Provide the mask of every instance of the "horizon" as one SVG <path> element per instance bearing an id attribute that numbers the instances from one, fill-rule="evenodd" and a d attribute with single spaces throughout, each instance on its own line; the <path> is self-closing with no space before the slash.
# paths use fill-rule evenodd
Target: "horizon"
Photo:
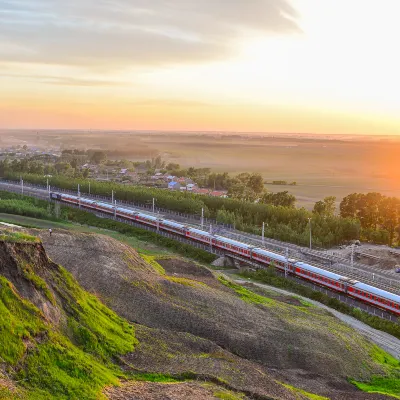
<path id="1" fill-rule="evenodd" d="M 169 2 L 155 1 L 149 4 L 142 0 L 96 3 L 92 0 L 48 3 L 44 0 L 22 0 L 17 3 L 6 0 L 0 0 L 0 83 L 3 89 L 0 95 L 0 129 L 150 131 L 179 132 L 235 132 L 239 134 L 267 134 L 400 136 L 400 82 L 398 78 L 400 59 L 393 49 L 400 31 L 395 19 L 400 7 L 396 0 L 372 1 L 355 0 L 351 2 L 328 0 L 322 3 L 311 0 L 258 0 L 250 5 L 234 0 L 227 6 L 223 0 L 198 3 L 194 0 Z"/>

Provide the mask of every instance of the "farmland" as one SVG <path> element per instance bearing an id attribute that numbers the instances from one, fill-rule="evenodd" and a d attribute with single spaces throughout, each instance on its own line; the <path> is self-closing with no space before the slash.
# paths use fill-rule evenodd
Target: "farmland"
<path id="1" fill-rule="evenodd" d="M 142 132 L 120 132 L 98 131 L 93 132 L 71 131 L 0 131 L 1 145 L 13 145 L 26 143 L 45 149 L 52 147 L 65 148 L 95 148 L 109 151 L 109 157 L 119 159 L 124 158 L 134 161 L 142 161 L 160 154 L 167 162 L 176 162 L 185 167 L 193 166 L 197 168 L 208 167 L 217 172 L 225 171 L 233 174 L 243 172 L 260 172 L 267 182 L 276 180 L 297 181 L 297 186 L 286 186 L 266 185 L 267 189 L 275 192 L 287 190 L 298 198 L 297 205 L 306 207 L 310 209 L 315 202 L 329 195 L 336 196 L 338 202 L 348 193 L 377 191 L 388 196 L 400 197 L 400 140 L 388 137 L 322 136 L 304 135 L 273 135 L 204 133 Z"/>

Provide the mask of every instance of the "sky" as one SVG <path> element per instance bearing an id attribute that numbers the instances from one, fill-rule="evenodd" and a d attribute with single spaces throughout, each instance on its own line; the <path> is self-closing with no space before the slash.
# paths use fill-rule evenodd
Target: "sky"
<path id="1" fill-rule="evenodd" d="M 367 134 L 400 135 L 400 53 L 398 49 L 400 0 L 84 0 L 0 0 L 0 128 L 31 129 L 93 129 L 279 132 L 337 134 Z"/>

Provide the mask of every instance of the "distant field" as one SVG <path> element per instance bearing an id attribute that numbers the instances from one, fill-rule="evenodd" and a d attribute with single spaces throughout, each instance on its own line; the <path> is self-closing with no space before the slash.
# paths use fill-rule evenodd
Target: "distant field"
<path id="1" fill-rule="evenodd" d="M 400 139 L 371 137 L 330 136 L 304 135 L 300 136 L 288 135 L 238 135 L 230 134 L 117 132 L 64 132 L 60 131 L 22 132 L 0 133 L 3 144 L 22 144 L 21 140 L 46 148 L 54 146 L 89 148 L 100 148 L 112 151 L 113 158 L 125 158 L 133 160 L 144 160 L 160 154 L 165 160 L 179 163 L 184 166 L 209 167 L 214 171 L 236 173 L 247 171 L 261 173 L 267 181 L 277 180 L 296 181 L 298 186 L 282 186 L 266 185 L 270 191 L 287 190 L 298 198 L 298 205 L 310 208 L 317 201 L 328 195 L 334 195 L 340 200 L 346 195 L 353 192 L 377 191 L 387 195 L 400 197 Z"/>

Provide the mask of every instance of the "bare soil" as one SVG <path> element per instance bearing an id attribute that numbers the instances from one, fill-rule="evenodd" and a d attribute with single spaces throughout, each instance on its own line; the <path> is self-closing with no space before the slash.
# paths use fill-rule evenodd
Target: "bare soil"
<path id="1" fill-rule="evenodd" d="M 110 400 L 186 400 L 190 399 L 203 400 L 213 400 L 219 398 L 213 394 L 222 393 L 228 393 L 215 386 L 206 385 L 196 382 L 172 383 L 140 382 L 136 381 L 124 382 L 120 387 L 113 387 L 107 388 L 104 392 Z M 248 398 L 243 396 L 234 398 L 246 400 Z"/>

